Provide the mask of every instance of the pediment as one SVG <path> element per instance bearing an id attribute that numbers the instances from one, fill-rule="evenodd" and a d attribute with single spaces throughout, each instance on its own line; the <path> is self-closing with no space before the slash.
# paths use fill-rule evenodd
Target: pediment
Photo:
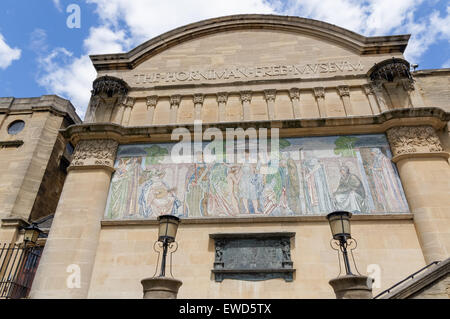
<path id="1" fill-rule="evenodd" d="M 324 22 L 304 18 L 268 15 L 239 15 L 211 19 L 195 23 L 176 29 L 144 43 L 128 53 L 107 55 L 90 56 L 100 76 L 107 74 L 122 78 L 133 87 L 170 84 L 216 83 L 231 81 L 241 81 L 292 78 L 318 78 L 330 76 L 364 74 L 377 62 L 393 56 L 401 58 L 410 35 L 369 38 Z"/>

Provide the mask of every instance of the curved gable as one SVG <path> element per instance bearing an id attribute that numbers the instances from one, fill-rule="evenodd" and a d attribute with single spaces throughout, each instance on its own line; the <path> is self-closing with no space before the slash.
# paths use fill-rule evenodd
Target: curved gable
<path id="1" fill-rule="evenodd" d="M 266 31 L 270 36 L 274 33 L 284 34 L 288 33 L 311 38 L 352 52 L 356 55 L 395 53 L 403 53 L 410 35 L 405 35 L 378 37 L 366 37 L 342 28 L 320 21 L 296 17 L 272 15 L 233 15 L 205 20 L 178 28 L 163 34 L 148 41 L 126 53 L 118 54 L 96 55 L 91 56 L 91 60 L 98 71 L 108 70 L 135 69 L 142 63 L 169 49 L 206 36 L 217 35 L 222 33 L 245 32 Z"/>

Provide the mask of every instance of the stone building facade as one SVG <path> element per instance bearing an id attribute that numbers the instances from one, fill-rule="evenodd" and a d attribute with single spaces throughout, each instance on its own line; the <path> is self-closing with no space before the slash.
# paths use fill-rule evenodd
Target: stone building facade
<path id="1" fill-rule="evenodd" d="M 0 98 L 0 174 L 1 178 L 0 199 L 0 218 L 2 223 L 0 230 L 0 242 L 14 242 L 20 239 L 21 234 L 20 228 L 55 213 L 58 202 L 67 173 L 66 171 L 71 159 L 71 152 L 67 141 L 59 131 L 75 124 L 81 124 L 81 121 L 70 102 L 56 96 L 49 95 L 35 98 Z"/>
<path id="2" fill-rule="evenodd" d="M 431 262 L 448 258 L 450 249 L 450 170 L 449 165 L 450 69 L 412 71 L 403 54 L 410 35 L 366 37 L 323 22 L 301 18 L 269 15 L 237 15 L 206 20 L 175 29 L 146 42 L 127 53 L 90 56 L 98 74 L 84 122 L 62 129 L 61 134 L 76 147 L 31 293 L 31 298 L 142 298 L 141 280 L 154 274 L 159 256 L 152 250 L 157 237 L 157 215 L 174 214 L 183 219 L 177 236 L 178 250 L 173 254 L 172 273 L 183 282 L 178 298 L 335 298 L 328 281 L 340 272 L 335 253 L 330 247 L 331 234 L 325 214 L 337 209 L 352 210 L 352 235 L 358 242 L 355 258 L 359 271 L 365 275 L 377 268 L 378 280 L 374 288 L 374 295 Z M 268 173 L 261 173 L 269 163 L 243 164 L 207 162 L 201 148 L 191 152 L 193 162 L 177 163 L 172 157 L 177 139 L 203 134 L 203 146 L 207 145 L 212 136 L 225 135 L 228 129 L 240 129 L 261 135 L 269 128 L 268 137 L 275 137 L 275 127 L 279 135 L 278 167 Z M 263 259 L 252 255 L 252 249 L 234 251 L 234 264 L 241 260 L 247 267 L 267 267 L 269 275 L 258 276 L 241 273 L 228 277 L 216 267 L 227 262 L 222 238 L 245 241 L 264 239 L 272 256 L 263 260 L 272 266 L 256 265 Z M 236 149 L 245 155 L 251 143 Z M 78 274 L 79 285 L 67 284 Z M 273 271 L 275 260 L 280 262 L 278 273 Z"/>

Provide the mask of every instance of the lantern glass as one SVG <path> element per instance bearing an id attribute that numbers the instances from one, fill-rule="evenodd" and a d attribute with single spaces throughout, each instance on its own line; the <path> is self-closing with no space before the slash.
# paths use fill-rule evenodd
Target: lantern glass
<path id="1" fill-rule="evenodd" d="M 24 240 L 25 241 L 35 243 L 36 243 L 40 233 L 41 233 L 40 229 L 36 227 L 34 225 L 26 228 L 25 227 Z"/>
<path id="2" fill-rule="evenodd" d="M 335 240 L 346 239 L 350 239 L 351 237 L 350 219 L 352 214 L 348 212 L 344 211 L 337 211 L 327 215 L 327 219 L 328 219 L 333 237 Z"/>
<path id="3" fill-rule="evenodd" d="M 162 241 L 166 240 L 168 242 L 174 242 L 175 240 L 176 235 L 178 226 L 181 220 L 177 217 L 172 215 L 163 215 L 158 217 L 159 225 L 159 230 L 158 241 L 164 242 Z"/>

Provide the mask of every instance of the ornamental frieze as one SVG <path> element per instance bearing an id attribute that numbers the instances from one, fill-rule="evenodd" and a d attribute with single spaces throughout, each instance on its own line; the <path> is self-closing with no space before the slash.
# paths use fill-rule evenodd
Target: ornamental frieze
<path id="1" fill-rule="evenodd" d="M 387 136 L 394 156 L 413 153 L 419 153 L 442 152 L 443 150 L 441 143 L 433 127 L 429 126 L 413 126 L 411 127 L 396 127 L 392 128 L 387 131 Z"/>
<path id="2" fill-rule="evenodd" d="M 75 149 L 71 165 L 72 167 L 89 166 L 95 166 L 97 165 L 113 167 L 115 159 L 118 146 L 118 142 L 113 140 L 105 139 L 100 139 L 98 140 L 83 140 L 78 143 Z"/>

